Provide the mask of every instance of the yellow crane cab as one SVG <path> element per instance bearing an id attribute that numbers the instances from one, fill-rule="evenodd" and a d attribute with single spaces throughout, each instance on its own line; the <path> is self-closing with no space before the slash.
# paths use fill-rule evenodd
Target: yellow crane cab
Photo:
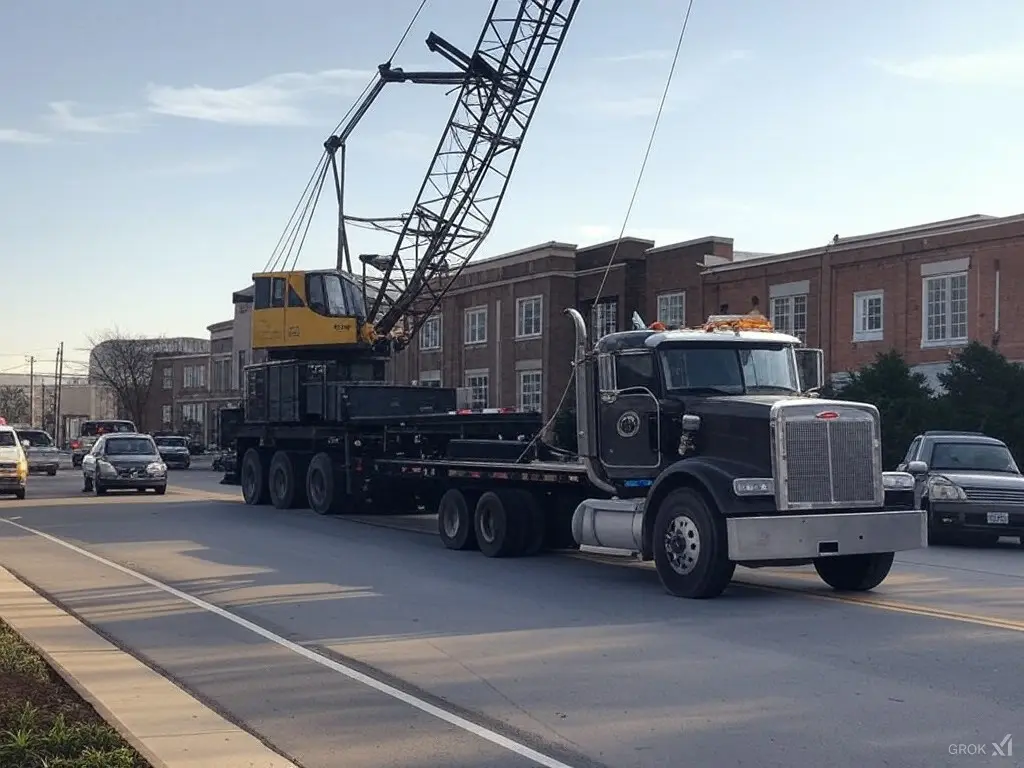
<path id="1" fill-rule="evenodd" d="M 271 358 L 312 356 L 321 359 L 333 357 L 337 354 L 371 347 L 376 340 L 376 334 L 371 323 L 367 323 L 365 302 L 360 288 L 350 276 L 338 270 L 327 270 L 253 273 L 252 344 L 253 350 L 266 350 Z"/>

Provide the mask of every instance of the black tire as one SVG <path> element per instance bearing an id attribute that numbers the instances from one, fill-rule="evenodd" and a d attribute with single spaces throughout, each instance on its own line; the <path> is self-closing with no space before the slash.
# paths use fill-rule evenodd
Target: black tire
<path id="1" fill-rule="evenodd" d="M 47 471 L 48 476 L 56 476 L 57 474 L 57 469 L 51 469 Z"/>
<path id="2" fill-rule="evenodd" d="M 478 549 L 476 535 L 474 510 L 481 494 L 473 491 L 464 492 L 453 487 L 443 494 L 437 505 L 439 535 L 445 547 L 452 550 L 471 550 Z"/>
<path id="3" fill-rule="evenodd" d="M 489 492 L 482 493 L 476 505 L 474 515 L 474 530 L 479 549 L 485 556 L 494 558 L 513 557 L 521 553 L 525 542 L 526 527 L 522 523 L 522 516 L 518 514 L 513 499 L 508 492 Z"/>
<path id="4" fill-rule="evenodd" d="M 161 486 L 157 486 L 153 489 L 156 495 L 165 495 L 167 490 L 166 484 Z"/>
<path id="5" fill-rule="evenodd" d="M 333 515 L 340 514 L 343 510 L 345 499 L 344 489 L 340 484 L 331 456 L 323 451 L 314 455 L 310 461 L 305 476 L 305 489 L 309 507 L 319 515 Z"/>
<path id="6" fill-rule="evenodd" d="M 240 476 L 244 501 L 248 505 L 264 505 L 269 503 L 269 490 L 259 449 L 251 448 L 246 451 L 242 461 Z"/>
<path id="7" fill-rule="evenodd" d="M 92 492 L 93 488 L 93 483 L 91 478 L 83 473 L 83 492 Z"/>
<path id="8" fill-rule="evenodd" d="M 15 491 L 15 498 L 18 500 L 24 500 L 26 497 L 26 493 L 27 489 L 22 488 Z"/>
<path id="9" fill-rule="evenodd" d="M 894 553 L 888 552 L 818 558 L 814 562 L 815 569 L 822 580 L 836 591 L 853 592 L 870 591 L 882 583 L 889 574 L 894 558 Z"/>
<path id="10" fill-rule="evenodd" d="M 653 549 L 655 566 L 663 587 L 673 596 L 694 599 L 707 599 L 719 596 L 730 583 L 736 564 L 728 559 L 728 545 L 724 521 L 712 510 L 699 492 L 690 488 L 679 488 L 668 493 L 659 503 L 653 527 Z"/>
<path id="11" fill-rule="evenodd" d="M 107 492 L 107 488 L 103 487 L 98 478 L 94 478 L 92 484 L 93 488 L 93 492 L 95 496 L 104 496 Z"/>
<path id="12" fill-rule="evenodd" d="M 304 480 L 304 475 L 299 475 L 292 457 L 288 452 L 279 450 L 273 456 L 270 462 L 268 472 L 268 485 L 270 500 L 274 507 L 282 510 L 293 509 L 299 506 L 305 493 L 300 491 L 299 487 L 300 479 Z"/>

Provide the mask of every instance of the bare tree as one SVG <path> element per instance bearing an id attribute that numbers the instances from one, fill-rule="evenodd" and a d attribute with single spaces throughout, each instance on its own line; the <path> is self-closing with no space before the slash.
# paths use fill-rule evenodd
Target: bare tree
<path id="1" fill-rule="evenodd" d="M 29 397 L 24 388 L 19 386 L 1 386 L 0 391 L 0 417 L 4 418 L 8 424 L 26 423 L 30 420 L 31 407 Z"/>
<path id="2" fill-rule="evenodd" d="M 113 394 L 120 417 L 132 420 L 140 430 L 145 428 L 156 345 L 155 340 L 131 336 L 115 330 L 106 332 L 96 339 L 89 338 L 93 348 L 89 360 L 89 378 L 91 382 L 105 387 Z"/>

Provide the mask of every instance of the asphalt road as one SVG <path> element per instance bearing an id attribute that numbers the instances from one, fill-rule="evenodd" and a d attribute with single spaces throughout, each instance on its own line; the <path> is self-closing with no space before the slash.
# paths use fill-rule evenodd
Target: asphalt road
<path id="1" fill-rule="evenodd" d="M 683 601 L 664 595 L 651 568 L 584 553 L 505 561 L 446 551 L 429 531 L 430 519 L 384 518 L 363 522 L 245 507 L 214 472 L 197 469 L 172 474 L 173 489 L 164 497 L 130 495 L 94 498 L 82 493 L 79 472 L 32 479 L 28 501 L 1 501 L 0 562 L 307 768 L 593 766 L 678 768 L 682 766 L 943 766 L 1020 764 L 1020 758 L 995 757 L 992 743 L 1018 733 L 1017 755 L 1024 753 L 1024 691 L 1020 651 L 1024 637 L 1024 551 L 1014 543 L 990 549 L 932 548 L 903 555 L 888 582 L 869 597 L 837 600 L 808 570 L 738 570 L 735 584 L 717 601 Z M 119 568 L 145 574 L 148 584 Z"/>

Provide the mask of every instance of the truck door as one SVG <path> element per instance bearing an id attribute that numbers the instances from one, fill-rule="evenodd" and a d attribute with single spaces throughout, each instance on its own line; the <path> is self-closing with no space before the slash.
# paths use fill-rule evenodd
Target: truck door
<path id="1" fill-rule="evenodd" d="M 627 350 L 621 352 L 602 354 L 598 356 L 598 406 L 599 456 L 603 465 L 610 470 L 656 470 L 661 466 L 660 443 L 660 406 L 656 395 L 657 381 L 653 354 L 647 350 Z"/>

